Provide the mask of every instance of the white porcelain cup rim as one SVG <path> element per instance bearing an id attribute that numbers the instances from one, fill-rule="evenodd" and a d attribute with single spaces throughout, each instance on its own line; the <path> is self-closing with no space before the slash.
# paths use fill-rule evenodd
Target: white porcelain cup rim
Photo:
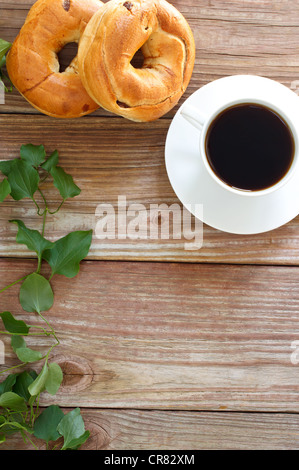
<path id="1" fill-rule="evenodd" d="M 298 132 L 288 115 L 273 102 L 253 97 L 255 96 L 245 97 L 245 96 L 241 99 L 229 100 L 223 105 L 218 107 L 213 113 L 206 117 L 198 108 L 193 105 L 186 103 L 183 105 L 180 111 L 181 116 L 200 132 L 199 155 L 208 173 L 218 185 L 230 192 L 240 196 L 251 197 L 264 196 L 278 190 L 290 180 L 294 174 L 297 168 L 299 160 L 299 141 Z M 205 148 L 205 143 L 207 132 L 211 124 L 218 115 L 226 109 L 239 104 L 247 104 L 247 103 L 260 105 L 264 106 L 278 114 L 287 124 L 293 135 L 295 148 L 293 161 L 290 168 L 284 177 L 275 184 L 265 189 L 252 191 L 244 190 L 232 187 L 227 184 L 223 181 L 215 174 L 210 165 L 207 158 Z M 294 93 L 294 97 L 298 99 L 298 98 Z"/>

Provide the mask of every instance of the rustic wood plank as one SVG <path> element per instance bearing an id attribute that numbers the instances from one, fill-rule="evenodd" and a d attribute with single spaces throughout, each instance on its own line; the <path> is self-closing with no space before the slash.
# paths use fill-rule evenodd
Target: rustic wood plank
<path id="1" fill-rule="evenodd" d="M 79 276 L 73 280 L 54 278 L 55 304 L 48 316 L 62 342 L 55 358 L 64 369 L 64 382 L 56 401 L 63 406 L 81 406 L 94 436 L 88 448 L 131 449 L 193 449 L 298 449 L 298 415 L 281 412 L 298 413 L 298 365 L 291 362 L 292 342 L 298 340 L 298 267 L 196 265 L 192 262 L 298 265 L 298 218 L 285 226 L 268 234 L 247 237 L 226 235 L 204 225 L 204 246 L 198 251 L 185 251 L 183 236 L 181 240 L 98 240 L 94 234 L 89 260 L 148 260 L 189 262 L 184 264 L 84 262 Z M 148 211 L 151 204 L 172 204 L 178 202 L 169 184 L 164 166 L 164 144 L 170 121 L 178 106 L 157 122 L 145 125 L 128 122 L 101 110 L 81 120 L 62 122 L 41 116 L 14 90 L 0 107 L 1 150 L 0 159 L 15 158 L 22 143 L 44 143 L 49 152 L 58 147 L 62 166 L 71 173 L 82 190 L 81 197 L 67 203 L 64 209 L 48 223 L 47 233 L 53 241 L 71 230 L 97 227 L 96 207 L 101 203 L 111 203 L 116 213 L 118 196 L 125 195 L 128 203 L 142 203 Z M 193 29 L 197 48 L 196 64 L 191 82 L 179 105 L 197 89 L 212 80 L 237 73 L 259 74 L 277 80 L 298 92 L 299 3 L 282 0 L 173 0 L 173 4 L 184 14 Z M 6 201 L 0 208 L 0 257 L 33 257 L 15 242 L 16 227 L 7 222 L 12 218 L 21 218 L 33 229 L 42 225 L 29 200 L 17 203 Z M 0 37 L 12 41 L 21 27 L 33 0 L 0 1 Z M 34 268 L 34 262 L 1 258 L 0 263 L 0 288 Z M 19 291 L 18 286 L 0 295 L 0 310 L 8 309 L 26 320 L 34 318 L 21 310 L 13 296 Z M 45 183 L 45 191 L 53 208 L 59 202 L 58 194 Z M 7 365 L 16 364 L 6 337 L 5 341 Z M 167 215 L 162 210 L 162 217 L 154 220 L 160 227 Z M 44 394 L 42 404 L 52 403 L 53 398 Z M 21 442 L 12 441 L 11 448 L 22 448 Z M 40 340 L 38 346 L 46 351 L 46 341 Z M 210 413 L 195 410 L 215 410 Z"/>
<path id="2" fill-rule="evenodd" d="M 56 302 L 47 316 L 62 343 L 55 352 L 55 360 L 59 362 L 65 372 L 64 385 L 54 400 L 63 406 L 81 406 L 85 407 L 202 410 L 299 412 L 298 395 L 299 384 L 298 365 L 291 361 L 292 341 L 299 341 L 299 295 L 298 291 L 299 269 L 294 267 L 237 266 L 164 263 L 98 262 L 84 261 L 78 276 L 72 280 L 59 276 L 52 278 Z M 0 264 L 0 288 L 34 269 L 35 263 L 29 261 L 1 259 Z M 15 286 L 1 294 L 1 311 L 8 310 L 31 324 L 40 324 L 39 320 L 21 310 L 17 300 L 19 286 Z M 2 337 L 6 345 L 5 368 L 16 363 L 6 337 Z M 28 338 L 28 344 L 46 350 L 49 340 Z M 42 404 L 50 403 L 54 398 L 43 395 Z"/>
<path id="3" fill-rule="evenodd" d="M 197 52 L 196 61 L 193 76 L 184 97 L 180 100 L 179 105 L 198 88 L 215 79 L 228 75 L 239 73 L 263 75 L 279 81 L 288 86 L 299 90 L 298 84 L 294 83 L 299 79 L 298 67 L 299 63 L 298 53 L 299 35 L 299 29 L 298 25 L 299 9 L 297 2 L 289 2 L 282 0 L 251 1 L 247 0 L 242 2 L 217 0 L 213 1 L 173 0 L 173 5 L 179 9 L 189 22 L 194 34 Z M 34 1 L 9 2 L 0 0 L 0 36 L 12 42 L 25 20 L 28 10 Z M 23 112 L 35 114 L 39 113 L 27 103 L 15 90 L 11 95 L 7 96 L 6 105 L 0 106 L 0 112 L 9 113 Z M 94 116 L 111 116 L 111 114 L 99 109 Z M 164 117 L 172 117 L 177 110 L 177 106 Z"/>
<path id="4" fill-rule="evenodd" d="M 236 413 L 218 412 L 214 413 L 200 412 L 183 412 L 128 410 L 95 410 L 83 409 L 82 414 L 86 427 L 91 433 L 90 439 L 82 446 L 80 450 L 179 450 L 297 450 L 299 446 L 299 416 L 294 414 Z M 34 446 L 25 445 L 22 439 L 14 437 L 1 446 L 1 450 L 31 450 Z M 34 439 L 35 444 L 40 450 L 44 450 L 44 445 L 41 441 Z M 183 455 L 173 451 L 174 455 Z"/>
<path id="5" fill-rule="evenodd" d="M 166 261 L 245 263 L 265 264 L 270 263 L 299 265 L 299 252 L 298 217 L 283 227 L 265 234 L 250 236 L 228 235 L 204 225 L 203 230 L 203 247 L 191 251 L 185 247 L 186 240 L 181 225 L 178 233 L 175 228 L 177 239 L 173 235 L 173 219 L 168 223 L 168 210 L 172 204 L 179 204 L 167 177 L 164 160 L 164 146 L 169 124 L 169 120 L 160 120 L 146 125 L 128 122 L 121 118 L 110 119 L 107 126 L 107 119 L 90 117 L 73 121 L 63 122 L 42 116 L 1 115 L 0 120 L 0 127 L 4 137 L 0 152 L 0 160 L 12 159 L 19 155 L 20 146 L 25 143 L 44 144 L 48 154 L 57 148 L 61 156 L 61 166 L 71 173 L 82 190 L 81 196 L 69 201 L 61 211 L 50 219 L 46 234 L 52 241 L 73 230 L 94 228 L 94 236 L 89 258 L 96 259 L 161 260 Z M 99 204 L 110 204 L 117 217 L 119 196 L 126 197 L 127 210 L 132 203 L 142 204 L 148 213 L 147 230 L 147 239 L 119 238 L 117 232 L 115 239 L 97 239 L 97 224 L 101 217 L 96 211 Z M 8 220 L 20 218 L 31 228 L 41 229 L 41 219 L 37 216 L 32 200 L 23 200 L 17 203 L 8 198 L 1 206 L 0 217 L 0 255 L 28 257 L 28 249 L 15 243 L 16 227 Z M 46 182 L 44 188 L 52 210 L 59 205 L 60 197 L 56 189 Z M 170 225 L 170 240 L 162 239 L 161 231 Z M 156 205 L 166 204 L 161 209 L 161 218 L 155 216 L 155 211 L 150 210 Z M 157 237 L 150 238 L 150 225 L 158 227 Z M 126 218 L 128 222 L 134 218 L 134 214 Z M 195 221 L 192 216 L 193 231 Z"/>

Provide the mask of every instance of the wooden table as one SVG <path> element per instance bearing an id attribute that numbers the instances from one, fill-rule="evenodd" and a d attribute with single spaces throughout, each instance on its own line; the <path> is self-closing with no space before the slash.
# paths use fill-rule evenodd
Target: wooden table
<path id="1" fill-rule="evenodd" d="M 204 225 L 203 246 L 200 250 L 185 251 L 184 240 L 99 240 L 94 236 L 90 253 L 81 266 L 80 274 L 74 279 L 54 278 L 55 303 L 49 314 L 61 343 L 54 356 L 64 369 L 64 383 L 54 402 L 66 408 L 79 406 L 92 436 L 83 449 L 299 449 L 299 364 L 291 360 L 292 342 L 299 340 L 299 218 L 283 227 L 263 235 L 243 236 L 226 234 Z M 62 164 L 83 190 L 80 196 L 66 203 L 62 211 L 52 218 L 48 228 L 50 239 L 55 240 L 72 230 L 96 228 L 96 207 L 102 203 L 112 204 L 117 211 L 118 196 L 126 195 L 127 204 L 138 203 L 145 205 L 179 203 L 167 178 L 164 160 L 164 145 L 169 125 L 178 107 L 156 122 L 137 124 L 100 110 L 85 118 L 63 121 L 40 115 L 15 90 L 0 107 L 1 159 L 15 158 L 23 143 L 44 144 L 47 152 L 59 149 Z M 196 90 L 214 79 L 238 73 L 262 75 L 274 79 L 295 90 L 299 87 L 299 2 L 292 0 L 172 0 L 187 19 L 194 33 L 197 51 L 195 69 L 189 86 L 179 105 Z M 30 228 L 41 228 L 30 201 L 11 202 L 7 200 L 0 208 L 1 230 L 0 288 L 29 272 L 35 262 L 15 240 L 16 228 L 7 222 L 11 217 L 24 219 Z M 0 37 L 12 42 L 22 25 L 33 0 L 0 0 Z M 31 318 L 17 304 L 17 286 L 1 295 L 1 310 L 14 307 L 14 313 L 24 320 Z M 24 447 L 20 440 L 10 440 L 3 449 Z M 13 363 L 15 357 L 7 344 L 7 363 Z M 41 405 L 53 403 L 53 398 L 44 393 Z M 54 191 L 50 199 L 55 207 L 57 195 Z M 163 224 L 163 214 L 155 223 Z"/>

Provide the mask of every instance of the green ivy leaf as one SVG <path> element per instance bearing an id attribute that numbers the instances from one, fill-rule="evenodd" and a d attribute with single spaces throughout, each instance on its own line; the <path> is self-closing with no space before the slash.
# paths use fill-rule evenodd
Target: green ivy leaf
<path id="1" fill-rule="evenodd" d="M 0 171 L 4 174 L 2 175 L 8 176 L 12 169 L 14 162 L 19 161 L 21 160 L 17 158 L 17 159 L 10 160 L 6 161 L 1 161 L 0 164 Z"/>
<path id="2" fill-rule="evenodd" d="M 51 405 L 45 409 L 39 416 L 36 420 L 34 424 L 34 436 L 40 439 L 44 439 L 47 443 L 50 441 L 56 441 L 60 436 L 57 430 L 58 425 L 64 416 L 64 414 L 60 407 L 56 405 Z"/>
<path id="3" fill-rule="evenodd" d="M 28 401 L 30 397 L 30 393 L 28 392 L 28 388 L 33 382 L 37 376 L 37 375 L 34 370 L 30 373 L 26 371 L 23 372 L 17 375 L 16 381 L 13 387 L 13 392 L 20 396 L 24 398 L 26 402 Z M 35 375 L 32 376 L 32 372 L 34 372 Z"/>
<path id="4" fill-rule="evenodd" d="M 28 312 L 33 312 L 40 313 L 48 310 L 52 307 L 54 300 L 54 295 L 50 284 L 48 280 L 39 274 L 35 273 L 31 273 L 26 279 L 23 283 L 20 289 L 20 302 L 24 310 Z"/>
<path id="5" fill-rule="evenodd" d="M 54 244 L 46 239 L 41 235 L 39 231 L 30 229 L 26 227 L 22 220 L 10 220 L 11 223 L 15 223 L 18 227 L 18 233 L 16 239 L 17 243 L 25 244 L 29 250 L 36 252 L 39 258 L 41 257 L 43 252 L 53 248 Z"/>
<path id="6" fill-rule="evenodd" d="M 1 395 L 6 392 L 13 391 L 13 388 L 16 382 L 18 374 L 11 374 L 7 376 L 7 378 L 1 383 L 0 384 L 0 395 Z"/>
<path id="7" fill-rule="evenodd" d="M 37 146 L 32 144 L 28 144 L 26 145 L 22 145 L 20 151 L 20 153 L 21 159 L 25 161 L 32 166 L 36 168 L 42 164 L 45 160 L 46 158 L 46 154 L 45 149 L 43 145 Z"/>
<path id="8" fill-rule="evenodd" d="M 9 183 L 7 179 L 5 178 L 0 184 L 0 202 L 3 202 L 6 197 L 11 193 L 11 188 Z"/>
<path id="9" fill-rule="evenodd" d="M 38 351 L 36 351 L 26 347 L 20 347 L 22 348 L 17 348 L 15 352 L 20 361 L 21 361 L 25 363 L 30 363 L 38 361 L 42 358 L 42 354 Z"/>
<path id="10" fill-rule="evenodd" d="M 47 379 L 45 385 L 45 387 L 48 393 L 52 395 L 56 395 L 57 391 L 58 391 L 63 379 L 63 375 L 62 371 L 60 367 L 57 363 L 51 363 L 48 367 L 48 374 Z"/>
<path id="11" fill-rule="evenodd" d="M 6 311 L 1 313 L 0 312 L 0 316 L 7 331 L 11 333 L 22 334 L 27 335 L 29 331 L 30 328 L 24 321 L 20 320 L 16 320 L 10 312 Z"/>
<path id="12" fill-rule="evenodd" d="M 2 39 L 0 39 L 0 59 L 2 59 L 8 51 L 12 45 L 12 44 Z"/>
<path id="13" fill-rule="evenodd" d="M 45 390 L 45 384 L 47 379 L 48 373 L 48 368 L 47 363 L 45 363 L 41 371 L 33 382 L 29 385 L 28 390 L 31 396 L 37 396 L 37 395 Z"/>
<path id="14" fill-rule="evenodd" d="M 58 164 L 59 159 L 59 155 L 57 150 L 55 150 L 46 161 L 41 166 L 42 168 L 48 172 L 51 172 L 52 168 L 57 166 Z"/>
<path id="15" fill-rule="evenodd" d="M 6 58 L 4 55 L 0 60 L 0 69 L 6 65 Z M 1 70 L 0 73 L 2 73 Z"/>
<path id="16" fill-rule="evenodd" d="M 63 446 L 61 450 L 72 449 L 76 449 L 86 441 L 90 435 L 89 431 L 85 431 L 84 421 L 80 413 L 80 408 L 76 408 L 64 416 L 60 422 L 57 428 L 58 432 L 64 437 L 64 442 Z"/>
<path id="17" fill-rule="evenodd" d="M 6 408 L 15 411 L 26 411 L 27 407 L 24 398 L 20 396 L 13 392 L 5 392 L 7 393 L 3 393 L 0 397 L 0 407 Z"/>
<path id="18" fill-rule="evenodd" d="M 11 337 L 11 345 L 12 347 L 14 352 L 16 352 L 17 349 L 22 348 L 27 348 L 26 343 L 23 337 L 19 335 L 15 335 Z"/>
<path id="19" fill-rule="evenodd" d="M 81 190 L 74 182 L 72 176 L 66 173 L 61 167 L 57 166 L 53 166 L 50 172 L 54 180 L 54 184 L 59 191 L 61 196 L 65 200 L 68 198 L 72 198 L 80 194 Z"/>
<path id="20" fill-rule="evenodd" d="M 56 241 L 53 248 L 44 252 L 43 257 L 50 265 L 52 269 L 52 274 L 60 274 L 70 278 L 74 277 L 78 274 L 80 267 L 80 262 L 87 256 L 92 240 L 92 230 L 88 231 L 78 231 L 72 232 L 66 236 Z"/>
<path id="21" fill-rule="evenodd" d="M 33 168 L 30 164 L 23 160 L 17 159 L 12 164 L 10 173 L 8 175 L 8 179 L 11 189 L 11 195 L 14 200 L 20 200 L 24 198 L 31 198 L 32 200 L 34 193 L 38 190 L 39 176 L 37 170 Z"/>
<path id="22" fill-rule="evenodd" d="M 0 85 L 4 87 L 4 91 L 8 93 L 8 92 L 11 93 L 13 89 L 13 85 L 9 77 L 5 75 L 4 74 L 1 69 L 6 63 L 6 57 L 3 57 L 0 62 Z M 8 83 L 9 87 L 6 86 L 6 80 Z"/>

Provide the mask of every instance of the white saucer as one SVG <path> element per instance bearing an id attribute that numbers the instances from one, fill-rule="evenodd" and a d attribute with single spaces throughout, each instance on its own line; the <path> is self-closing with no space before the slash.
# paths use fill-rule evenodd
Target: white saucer
<path id="1" fill-rule="evenodd" d="M 269 231 L 277 228 L 289 222 L 299 214 L 299 171 L 283 186 L 278 190 L 267 195 L 246 198 L 242 195 L 230 193 L 217 184 L 208 173 L 200 158 L 199 151 L 199 132 L 184 119 L 180 113 L 181 107 L 176 114 L 170 126 L 167 136 L 165 150 L 165 156 L 166 168 L 170 182 L 178 198 L 187 209 L 206 224 L 221 231 L 238 234 L 255 234 Z M 250 98 L 250 83 L 256 96 L 257 85 L 262 98 L 275 104 L 275 99 L 279 99 L 279 105 L 292 110 L 292 118 L 294 126 L 299 130 L 299 97 L 288 88 L 277 82 L 266 78 L 246 75 L 240 76 L 226 77 L 207 84 L 190 96 L 186 101 L 196 107 L 205 115 L 209 115 L 225 104 L 227 91 L 229 86 L 230 99 L 238 100 L 245 95 Z M 242 76 L 244 80 L 242 87 Z"/>

